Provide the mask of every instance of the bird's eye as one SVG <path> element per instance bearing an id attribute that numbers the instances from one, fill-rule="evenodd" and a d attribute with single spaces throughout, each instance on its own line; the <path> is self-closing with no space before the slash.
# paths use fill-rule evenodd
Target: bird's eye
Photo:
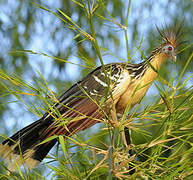
<path id="1" fill-rule="evenodd" d="M 173 52 L 174 50 L 174 49 L 171 45 L 167 45 L 162 48 L 162 52 L 165 53 Z"/>
<path id="2" fill-rule="evenodd" d="M 168 48 L 169 51 L 172 51 L 173 49 L 172 45 L 171 47 L 170 45 Z"/>

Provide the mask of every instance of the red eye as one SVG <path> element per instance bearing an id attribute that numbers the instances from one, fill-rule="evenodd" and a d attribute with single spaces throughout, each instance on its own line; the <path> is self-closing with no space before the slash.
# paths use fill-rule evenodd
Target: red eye
<path id="1" fill-rule="evenodd" d="M 170 46 L 168 48 L 169 51 L 172 51 L 173 48 Z"/>

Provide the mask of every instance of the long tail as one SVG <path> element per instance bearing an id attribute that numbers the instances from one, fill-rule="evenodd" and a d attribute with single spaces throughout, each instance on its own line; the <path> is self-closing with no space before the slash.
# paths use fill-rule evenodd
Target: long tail
<path id="1" fill-rule="evenodd" d="M 24 163 L 25 163 L 27 167 L 32 168 L 38 165 L 41 161 L 46 155 L 56 142 L 56 140 L 55 139 L 51 141 L 47 144 L 43 144 L 39 146 L 37 146 L 41 141 L 43 137 L 42 137 L 41 133 L 51 124 L 54 123 L 50 120 L 51 121 L 44 121 L 43 118 L 42 118 L 37 121 L 22 129 L 9 138 L 4 141 L 0 145 L 0 156 L 4 159 L 8 161 L 8 169 L 12 171 L 16 169 L 17 165 L 20 166 Z M 43 151 L 39 151 L 42 150 L 43 148 Z"/>
<path id="2" fill-rule="evenodd" d="M 58 140 L 54 139 L 42 144 L 39 144 L 49 137 L 55 135 L 59 135 L 70 136 L 80 131 L 88 128 L 101 121 L 96 120 L 101 118 L 101 114 L 94 110 L 86 115 L 91 115 L 95 119 L 86 117 L 78 120 L 72 121 L 67 124 L 67 128 L 58 125 L 57 122 L 50 117 L 46 119 L 45 116 L 37 121 L 22 129 L 9 138 L 4 141 L 0 145 L 0 156 L 8 162 L 8 168 L 11 172 L 17 169 L 17 166 L 20 166 L 25 163 L 26 166 L 30 169 L 36 167 L 45 157 Z M 74 113 L 73 116 L 78 117 Z M 67 115 L 71 116 L 70 114 L 66 113 Z"/>
<path id="3" fill-rule="evenodd" d="M 104 118 L 104 113 L 99 112 L 98 105 L 85 96 L 81 89 L 76 84 L 59 98 L 60 103 L 55 104 L 55 108 L 57 108 L 63 118 L 72 119 L 72 121 L 68 121 L 66 127 L 59 125 L 56 120 L 53 119 L 52 115 L 47 114 L 37 121 L 26 127 L 22 129 L 6 140 L 0 144 L 0 155 L 4 159 L 8 160 L 8 170 L 14 171 L 17 167 L 25 163 L 27 167 L 31 169 L 39 164 L 44 158 L 55 144 L 57 141 L 57 139 L 53 139 L 45 143 L 39 144 L 48 138 L 54 135 L 64 135 L 64 137 L 70 136 L 80 131 L 88 128 L 99 122 Z M 68 104 L 68 108 L 66 107 Z"/>

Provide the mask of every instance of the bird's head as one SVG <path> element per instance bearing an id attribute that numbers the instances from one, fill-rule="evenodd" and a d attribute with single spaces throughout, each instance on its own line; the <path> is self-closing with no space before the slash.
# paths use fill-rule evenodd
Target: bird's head
<path id="1" fill-rule="evenodd" d="M 156 26 L 157 29 L 162 38 L 163 42 L 163 44 L 162 42 L 160 46 L 159 50 L 160 48 L 160 53 L 164 56 L 166 57 L 164 58 L 170 59 L 170 58 L 175 62 L 176 62 L 177 54 L 177 50 L 178 46 L 182 43 L 180 42 L 179 41 L 179 40 L 182 34 L 181 30 L 182 28 L 182 24 L 181 24 L 176 31 L 168 28 L 165 29 L 167 30 L 162 31 Z"/>

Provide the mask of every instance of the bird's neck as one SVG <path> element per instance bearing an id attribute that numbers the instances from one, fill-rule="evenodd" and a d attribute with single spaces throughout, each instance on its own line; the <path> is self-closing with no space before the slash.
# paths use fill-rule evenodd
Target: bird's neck
<path id="1" fill-rule="evenodd" d="M 152 54 L 150 57 L 148 62 L 153 66 L 153 69 L 154 67 L 156 71 L 158 71 L 165 60 L 167 59 L 165 55 L 161 53 L 156 53 L 158 54 Z M 149 64 L 148 68 L 151 68 L 152 70 L 152 68 Z M 146 63 L 148 64 L 147 61 Z"/>
<path id="2" fill-rule="evenodd" d="M 158 54 L 154 54 L 148 58 L 148 62 L 145 63 L 147 63 L 146 67 L 147 65 L 146 69 L 147 68 L 145 72 L 143 77 L 146 82 L 146 83 L 150 83 L 154 81 L 158 74 L 158 72 L 161 66 L 166 59 L 166 57 L 161 53 L 156 53 Z"/>

